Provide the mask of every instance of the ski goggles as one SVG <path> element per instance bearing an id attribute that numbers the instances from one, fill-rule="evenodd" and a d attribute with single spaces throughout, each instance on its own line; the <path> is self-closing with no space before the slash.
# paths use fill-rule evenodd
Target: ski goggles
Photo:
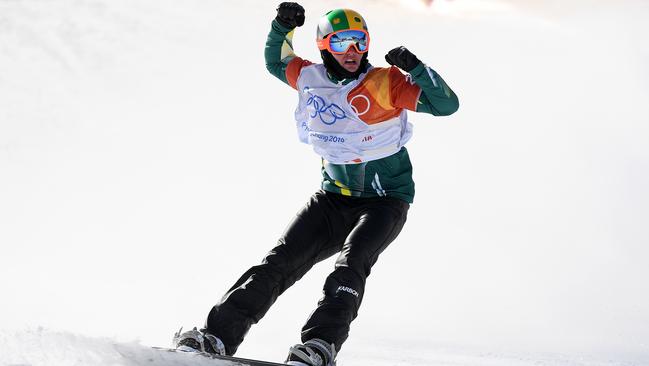
<path id="1" fill-rule="evenodd" d="M 317 40 L 317 45 L 320 50 L 327 50 L 333 54 L 345 54 L 352 45 L 358 53 L 366 53 L 368 50 L 370 39 L 368 32 L 364 30 L 342 30 L 331 33 L 322 39 Z"/>

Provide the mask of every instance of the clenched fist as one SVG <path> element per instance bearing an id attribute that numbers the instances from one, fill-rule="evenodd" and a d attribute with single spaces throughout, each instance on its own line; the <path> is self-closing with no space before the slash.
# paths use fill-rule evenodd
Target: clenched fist
<path id="1" fill-rule="evenodd" d="M 305 10 L 300 4 L 293 2 L 282 2 L 277 9 L 277 15 L 275 19 L 283 26 L 287 28 L 291 29 L 302 26 L 305 20 Z"/>
<path id="2" fill-rule="evenodd" d="M 385 59 L 390 65 L 394 65 L 407 72 L 412 71 L 421 61 L 411 52 L 407 48 L 403 46 L 399 46 L 391 50 L 386 54 Z"/>

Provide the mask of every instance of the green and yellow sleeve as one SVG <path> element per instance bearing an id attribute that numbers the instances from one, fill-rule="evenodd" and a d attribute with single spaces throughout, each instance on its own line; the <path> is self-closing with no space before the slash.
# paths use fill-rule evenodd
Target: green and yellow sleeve
<path id="1" fill-rule="evenodd" d="M 265 57 L 266 67 L 269 72 L 280 80 L 294 88 L 296 88 L 299 75 L 302 67 L 312 64 L 310 61 L 304 60 L 295 55 L 292 44 L 292 40 L 294 29 L 289 29 L 284 27 L 275 20 L 273 20 L 270 32 L 267 39 L 265 47 Z"/>

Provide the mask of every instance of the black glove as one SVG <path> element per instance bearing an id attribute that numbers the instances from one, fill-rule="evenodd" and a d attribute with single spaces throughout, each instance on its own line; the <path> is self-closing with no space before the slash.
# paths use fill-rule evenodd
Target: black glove
<path id="1" fill-rule="evenodd" d="M 303 25 L 305 20 L 305 11 L 303 7 L 297 3 L 291 2 L 282 2 L 277 9 L 277 15 L 275 19 L 283 26 L 286 28 L 292 29 Z"/>
<path id="2" fill-rule="evenodd" d="M 404 46 L 400 46 L 391 50 L 386 54 L 385 59 L 390 65 L 394 65 L 407 72 L 411 71 L 422 62 Z"/>

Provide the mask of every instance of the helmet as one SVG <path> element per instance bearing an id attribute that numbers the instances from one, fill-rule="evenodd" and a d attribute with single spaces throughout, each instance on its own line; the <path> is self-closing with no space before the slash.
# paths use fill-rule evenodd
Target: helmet
<path id="1" fill-rule="evenodd" d="M 335 9 L 326 13 L 319 21 L 317 29 L 317 39 L 322 39 L 327 35 L 335 31 L 351 29 L 368 30 L 366 22 L 358 12 L 350 9 Z"/>
<path id="2" fill-rule="evenodd" d="M 343 30 L 351 30 L 351 29 L 368 31 L 367 24 L 361 15 L 356 11 L 349 9 L 335 9 L 326 13 L 320 20 L 317 27 L 317 36 L 316 40 L 321 40 L 331 33 Z M 320 50 L 323 62 L 328 72 L 340 80 L 348 78 L 356 78 L 362 73 L 366 71 L 368 64 L 367 58 L 369 53 L 364 51 L 360 67 L 354 72 L 349 72 L 339 65 L 330 52 L 324 49 Z"/>

